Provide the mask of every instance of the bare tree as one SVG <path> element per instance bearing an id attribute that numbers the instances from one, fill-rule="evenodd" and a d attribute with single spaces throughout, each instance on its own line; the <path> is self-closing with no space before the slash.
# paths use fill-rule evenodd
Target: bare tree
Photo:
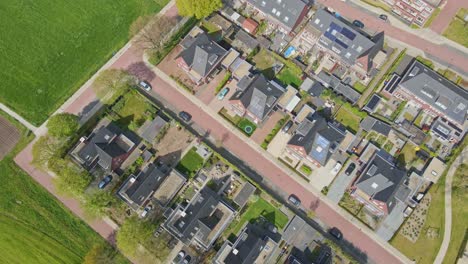
<path id="1" fill-rule="evenodd" d="M 135 77 L 128 73 L 127 71 L 119 69 L 109 69 L 100 73 L 99 75 L 93 83 L 93 89 L 98 97 L 105 103 L 110 103 L 112 102 L 126 91 L 130 86 L 136 82 Z"/>
<path id="2" fill-rule="evenodd" d="M 160 49 L 166 40 L 168 34 L 171 30 L 176 24 L 176 19 L 163 16 L 159 16 L 161 17 L 156 17 L 149 21 L 147 26 L 142 29 L 139 37 L 137 40 L 141 47 L 148 50 L 156 50 Z"/>
<path id="3" fill-rule="evenodd" d="M 149 16 L 139 16 L 131 25 L 129 29 L 129 33 L 130 37 L 132 37 L 134 36 L 142 30 L 148 22 L 150 18 Z"/>

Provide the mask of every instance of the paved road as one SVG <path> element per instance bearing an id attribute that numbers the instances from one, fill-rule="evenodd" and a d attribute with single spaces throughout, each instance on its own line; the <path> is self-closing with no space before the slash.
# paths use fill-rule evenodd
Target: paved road
<path id="1" fill-rule="evenodd" d="M 444 236 L 443 241 L 440 248 L 437 256 L 434 263 L 438 264 L 443 262 L 446 253 L 449 247 L 452 229 L 451 227 L 452 221 L 452 209 L 451 205 L 452 196 L 451 198 L 452 189 L 452 185 L 453 177 L 459 165 L 460 165 L 466 162 L 465 157 L 468 153 L 468 148 L 465 148 L 456 159 L 450 168 L 448 172 L 446 177 L 445 190 L 445 219 Z"/>
<path id="2" fill-rule="evenodd" d="M 348 219 L 344 217 L 328 204 L 324 202 L 316 195 L 295 180 L 281 169 L 278 165 L 267 158 L 247 143 L 245 137 L 239 137 L 229 128 L 225 126 L 209 113 L 207 107 L 199 103 L 194 102 L 194 98 L 188 94 L 185 90 L 176 88 L 168 83 L 174 82 L 160 74 L 150 81 L 153 87 L 152 95 L 158 98 L 162 98 L 168 103 L 178 107 L 178 109 L 190 112 L 193 117 L 192 121 L 207 131 L 211 136 L 222 140 L 224 148 L 228 150 L 234 155 L 240 158 L 254 170 L 274 184 L 287 194 L 294 193 L 300 198 L 304 206 L 315 211 L 318 218 L 330 226 L 336 226 L 343 232 L 345 239 L 349 241 L 353 246 L 361 250 L 371 259 L 377 263 L 397 263 L 409 261 L 403 256 L 389 245 L 382 246 L 368 236 L 373 236 L 378 239 L 374 233 L 366 233 Z M 393 250 L 391 254 L 388 250 Z"/>
<path id="3" fill-rule="evenodd" d="M 447 27 L 450 23 L 457 12 L 460 8 L 468 8 L 468 1 L 464 0 L 445 0 L 446 3 L 443 7 L 439 15 L 435 18 L 430 27 L 430 29 L 431 29 L 439 34 L 442 34 L 443 32 Z"/>
<path id="4" fill-rule="evenodd" d="M 385 35 L 414 47 L 444 62 L 448 65 L 453 68 L 455 67 L 467 73 L 468 71 L 468 54 L 464 54 L 463 52 L 458 52 L 446 47 L 432 43 L 418 36 L 395 27 L 381 20 L 375 16 L 362 11 L 344 2 L 336 0 L 318 0 L 319 3 L 334 9 L 342 15 L 352 20 L 357 19 L 361 20 L 368 28 L 378 31 L 385 31 Z"/>

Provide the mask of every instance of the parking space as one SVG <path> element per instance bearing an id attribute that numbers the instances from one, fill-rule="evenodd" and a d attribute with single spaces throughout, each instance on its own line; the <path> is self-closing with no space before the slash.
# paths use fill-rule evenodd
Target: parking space
<path id="1" fill-rule="evenodd" d="M 267 151 L 275 157 L 280 157 L 282 154 L 286 146 L 288 141 L 291 139 L 292 135 L 288 133 L 282 132 L 284 131 L 279 131 L 275 137 L 273 139 L 268 146 Z"/>
<path id="2" fill-rule="evenodd" d="M 279 111 L 275 111 L 277 112 L 272 113 L 272 115 L 265 120 L 264 123 L 257 127 L 257 128 L 251 137 L 251 139 L 257 143 L 257 144 L 261 144 L 267 136 L 273 129 L 279 121 L 283 118 L 284 115 L 285 114 Z"/>
<path id="3" fill-rule="evenodd" d="M 329 190 L 327 194 L 327 197 L 335 203 L 338 204 L 339 200 L 340 201 L 344 194 L 346 190 L 351 183 L 355 177 L 357 171 L 358 171 L 357 167 L 350 175 L 346 175 L 345 172 L 351 163 L 347 163 L 343 168 L 343 169 L 335 179 L 331 185 L 330 184 Z"/>

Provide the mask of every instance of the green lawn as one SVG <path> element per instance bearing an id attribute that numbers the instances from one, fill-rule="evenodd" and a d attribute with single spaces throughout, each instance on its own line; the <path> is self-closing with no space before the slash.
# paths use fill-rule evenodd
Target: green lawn
<path id="1" fill-rule="evenodd" d="M 348 128 L 347 129 L 354 133 L 358 131 L 359 130 L 359 126 L 362 119 L 344 107 L 341 107 L 338 111 L 335 116 L 336 117 L 334 118 Z"/>
<path id="2" fill-rule="evenodd" d="M 232 233 L 237 234 L 244 225 L 248 222 L 254 222 L 258 218 L 262 216 L 275 225 L 279 229 L 283 229 L 289 221 L 288 217 L 277 208 L 263 198 L 259 198 L 256 202 L 252 203 L 241 217 L 239 222 L 236 222 L 232 230 Z"/>
<path id="3" fill-rule="evenodd" d="M 356 90 L 360 93 L 362 94 L 367 88 L 367 86 L 366 86 L 360 82 L 356 82 L 353 86 L 355 90 Z"/>
<path id="4" fill-rule="evenodd" d="M 457 42 L 466 47 L 468 47 L 468 28 L 467 23 L 463 20 L 466 15 L 468 15 L 468 9 L 463 9 L 463 8 L 458 11 L 456 16 L 453 19 L 447 28 L 443 33 L 444 36 L 456 42 Z"/>
<path id="5" fill-rule="evenodd" d="M 242 132 L 248 136 L 251 136 L 254 132 L 256 130 L 256 126 L 255 123 L 252 122 L 246 118 L 242 118 L 238 124 L 237 125 Z M 251 130 L 249 132 L 249 128 L 250 126 Z"/>
<path id="6" fill-rule="evenodd" d="M 160 10 L 167 0 L 104 0 L 98 1 L 92 0 L 70 1 L 48 0 L 39 0 L 33 1 L 19 0 L 17 1 L 3 1 L 0 5 L 0 22 L 2 29 L 0 60 L 0 78 L 3 82 L 0 86 L 0 101 L 9 106 L 30 121 L 37 125 L 42 123 L 60 105 L 85 82 L 117 51 L 129 40 L 128 28 L 137 17 Z"/>
<path id="7" fill-rule="evenodd" d="M 176 167 L 176 169 L 182 173 L 186 174 L 190 178 L 194 176 L 199 169 L 202 168 L 204 161 L 202 157 L 196 152 L 196 148 L 194 146 L 193 148 L 189 150 L 186 154 L 180 161 Z"/>
<path id="8" fill-rule="evenodd" d="M 151 119 L 152 116 L 156 113 L 157 109 L 145 98 L 138 92 L 132 89 L 116 102 L 112 109 L 118 116 L 116 122 L 123 127 L 127 127 L 131 129 L 131 130 L 135 130 L 141 126 L 147 119 Z"/>
<path id="9" fill-rule="evenodd" d="M 429 59 L 425 58 L 421 56 L 417 56 L 416 59 L 423 64 L 428 67 L 432 69 L 434 69 L 434 66 L 433 62 Z"/>
<path id="10" fill-rule="evenodd" d="M 0 188 L 0 245 L 3 263 L 36 263 L 40 264 L 59 263 L 82 263 L 83 258 L 92 247 L 97 244 L 105 243 L 103 239 L 97 234 L 85 223 L 77 218 L 47 191 L 35 182 L 32 178 L 17 167 L 13 160 L 14 155 L 30 141 L 32 136 L 24 128 L 13 122 L 21 131 L 23 136 L 14 151 L 0 162 L 0 177 L 2 181 Z M 121 263 L 126 262 L 121 255 L 117 255 L 114 263 Z M 1 116 L 5 114 L 0 111 Z"/>
<path id="11" fill-rule="evenodd" d="M 430 17 L 426 22 L 424 25 L 424 29 L 425 28 L 431 27 L 430 26 L 436 17 L 440 14 L 441 10 L 440 8 L 436 8 L 433 12 Z"/>
<path id="12" fill-rule="evenodd" d="M 308 166 L 304 164 L 300 167 L 299 171 L 300 170 L 303 173 L 307 175 L 310 175 L 312 173 L 312 169 Z"/>
<path id="13" fill-rule="evenodd" d="M 378 0 L 360 0 L 372 6 L 383 9 L 385 11 L 390 12 L 391 10 L 390 6 L 389 6 L 382 2 Z"/>
<path id="14" fill-rule="evenodd" d="M 295 64 L 291 61 L 284 58 L 277 54 L 264 49 L 261 49 L 252 59 L 257 69 L 259 69 L 268 79 L 272 79 L 276 78 L 280 82 L 285 85 L 292 85 L 298 88 L 302 83 L 301 76 L 302 78 L 302 70 Z M 275 73 L 273 69 L 273 65 L 283 64 L 284 66 L 282 70 L 275 76 Z"/>
<path id="15" fill-rule="evenodd" d="M 399 156 L 398 155 L 398 160 L 400 163 L 405 165 L 410 163 L 417 159 L 416 152 L 416 150 L 417 146 L 409 142 L 407 142 L 402 149 Z"/>
<path id="16" fill-rule="evenodd" d="M 468 201 L 468 164 L 465 163 L 458 168 L 453 180 L 452 187 L 452 227 L 450 244 L 443 263 L 455 263 L 458 255 L 460 251 L 463 251 L 462 247 L 465 236 L 468 229 L 468 222 L 465 220 L 468 219 L 468 207 L 465 202 Z"/>

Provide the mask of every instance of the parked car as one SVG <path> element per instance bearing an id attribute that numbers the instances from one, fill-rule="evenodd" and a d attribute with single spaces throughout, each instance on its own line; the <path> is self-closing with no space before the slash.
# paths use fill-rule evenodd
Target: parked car
<path id="1" fill-rule="evenodd" d="M 341 162 L 337 162 L 336 164 L 331 171 L 331 173 L 333 176 L 337 175 L 340 170 L 341 170 L 342 166 Z"/>
<path id="2" fill-rule="evenodd" d="M 359 28 L 364 28 L 364 23 L 359 20 L 354 20 L 353 23 L 353 25 Z"/>
<path id="3" fill-rule="evenodd" d="M 185 264 L 189 264 L 191 260 L 191 256 L 189 255 L 185 255 L 187 256 L 183 259 L 182 263 Z"/>
<path id="4" fill-rule="evenodd" d="M 110 175 L 107 176 L 102 180 L 99 182 L 98 187 L 99 189 L 103 189 L 112 181 L 113 177 Z"/>
<path id="5" fill-rule="evenodd" d="M 283 132 L 286 133 L 289 131 L 293 124 L 293 121 L 291 120 L 289 120 L 284 126 L 282 129 Z"/>
<path id="6" fill-rule="evenodd" d="M 379 17 L 381 20 L 386 21 L 388 20 L 388 16 L 384 14 L 380 14 Z"/>
<path id="7" fill-rule="evenodd" d="M 355 163 L 351 163 L 347 168 L 345 172 L 346 175 L 350 175 L 354 170 L 356 167 Z"/>
<path id="8" fill-rule="evenodd" d="M 140 216 L 142 217 L 140 218 L 143 218 L 147 216 L 147 215 L 152 209 L 153 208 L 152 205 L 147 205 L 149 206 L 146 206 Z"/>
<path id="9" fill-rule="evenodd" d="M 343 236 L 341 232 L 338 228 L 334 227 L 330 229 L 329 232 L 330 234 L 338 240 L 340 240 L 344 237 Z"/>
<path id="10" fill-rule="evenodd" d="M 224 99 L 224 98 L 228 93 L 231 90 L 227 87 L 223 88 L 219 93 L 218 96 L 218 100 L 220 100 Z"/>
<path id="11" fill-rule="evenodd" d="M 172 262 L 173 264 L 177 264 L 181 262 L 185 256 L 187 254 L 182 250 L 180 251 L 179 251 L 175 258 L 174 258 Z"/>
<path id="12" fill-rule="evenodd" d="M 179 117 L 186 122 L 190 122 L 190 121 L 192 117 L 190 114 L 184 111 L 180 111 L 182 112 L 179 112 Z"/>
<path id="13" fill-rule="evenodd" d="M 298 207 L 301 205 L 301 202 L 298 197 L 293 194 L 292 194 L 288 197 L 288 201 L 295 206 Z"/>
<path id="14" fill-rule="evenodd" d="M 146 81 L 140 81 L 139 84 L 139 86 L 145 90 L 146 91 L 150 91 L 152 88 L 150 84 Z"/>

